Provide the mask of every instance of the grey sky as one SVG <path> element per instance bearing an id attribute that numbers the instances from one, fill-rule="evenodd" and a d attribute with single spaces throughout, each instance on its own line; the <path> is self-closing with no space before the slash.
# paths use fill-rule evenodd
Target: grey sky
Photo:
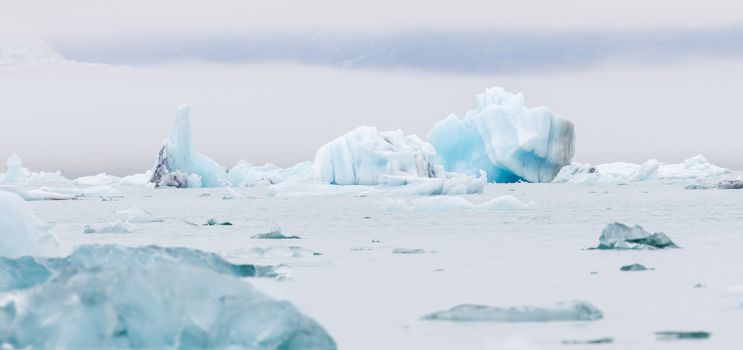
<path id="1" fill-rule="evenodd" d="M 240 158 L 255 163 L 274 162 L 283 166 L 311 158 L 319 145 L 363 123 L 385 129 L 399 128 L 424 137 L 433 124 L 450 113 L 462 114 L 474 106 L 474 95 L 493 85 L 524 92 L 529 106 L 544 105 L 575 122 L 578 136 L 575 161 L 592 162 L 627 161 L 640 162 L 650 158 L 676 162 L 700 152 L 719 165 L 743 169 L 743 160 L 734 151 L 743 147 L 737 131 L 743 127 L 738 104 L 739 81 L 743 81 L 743 13 L 735 1 L 656 1 L 605 1 L 521 2 L 465 1 L 449 7 L 425 1 L 352 3 L 343 1 L 291 2 L 118 2 L 71 1 L 63 3 L 26 2 L 5 6 L 0 13 L 0 33 L 12 38 L 42 38 L 70 59 L 126 65 L 122 67 L 71 67 L 47 69 L 0 70 L 0 138 L 0 157 L 17 151 L 32 169 L 61 169 L 71 176 L 104 171 L 117 174 L 139 172 L 152 165 L 160 142 L 168 133 L 177 104 L 192 103 L 196 148 L 230 167 Z"/>

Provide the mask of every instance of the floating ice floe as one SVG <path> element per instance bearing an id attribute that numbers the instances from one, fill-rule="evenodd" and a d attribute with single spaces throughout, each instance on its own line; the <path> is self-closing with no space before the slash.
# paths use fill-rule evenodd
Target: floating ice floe
<path id="1" fill-rule="evenodd" d="M 656 338 L 659 340 L 669 341 L 670 340 L 692 340 L 705 339 L 709 338 L 711 334 L 705 331 L 661 331 L 655 332 Z"/>
<path id="2" fill-rule="evenodd" d="M 116 189 L 108 185 L 95 185 L 97 186 L 83 187 L 56 187 L 42 186 L 38 190 L 49 193 L 73 196 L 79 198 L 96 198 L 105 199 L 124 198 L 124 195 Z"/>
<path id="3" fill-rule="evenodd" d="M 230 226 L 234 225 L 230 222 L 228 221 L 219 221 L 214 218 L 210 218 L 212 219 L 207 220 L 204 226 Z"/>
<path id="4" fill-rule="evenodd" d="M 44 277 L 36 278 L 37 287 L 17 291 L 5 297 L 0 312 L 0 342 L 18 348 L 230 348 L 256 349 L 336 349 L 334 341 L 320 325 L 302 314 L 288 302 L 274 300 L 255 289 L 243 276 L 255 276 L 258 272 L 256 266 L 231 264 L 213 254 L 182 248 L 99 246 L 81 246 L 66 258 L 39 260 L 37 264 L 53 272 Z M 28 281 L 21 281 L 23 285 L 28 288 Z M 39 274 L 38 265 L 33 272 Z"/>
<path id="5" fill-rule="evenodd" d="M 602 338 L 591 339 L 581 340 L 565 340 L 561 341 L 561 344 L 566 345 L 588 345 L 605 344 L 609 344 L 613 343 L 614 339 L 611 337 L 604 337 Z"/>
<path id="6" fill-rule="evenodd" d="M 393 254 L 420 254 L 430 252 L 426 250 L 418 248 L 397 248 L 392 251 Z"/>
<path id="7" fill-rule="evenodd" d="M 373 127 L 362 126 L 324 145 L 317 151 L 313 164 L 313 176 L 317 181 L 338 185 L 383 185 L 390 186 L 421 185 L 438 186 L 437 194 L 480 193 L 486 181 L 478 170 L 472 176 L 447 172 L 439 163 L 433 146 L 413 135 L 404 135 L 401 130 L 382 132 Z"/>
<path id="8" fill-rule="evenodd" d="M 620 271 L 642 271 L 651 270 L 644 266 L 645 265 L 634 263 L 636 264 L 632 264 L 623 266 L 620 267 Z"/>
<path id="9" fill-rule="evenodd" d="M 526 108 L 523 93 L 513 94 L 500 87 L 494 87 L 477 96 L 477 107 L 467 113 L 463 120 L 452 114 L 436 124 L 428 135 L 428 140 L 434 147 L 444 166 L 447 171 L 474 175 L 484 169 L 490 182 L 515 182 L 523 180 L 530 182 L 551 182 L 562 166 L 569 165 L 574 153 L 574 124 L 544 107 Z"/>
<path id="10" fill-rule="evenodd" d="M 383 203 L 383 208 L 387 211 L 409 211 L 432 212 L 458 211 L 461 210 L 481 210 L 485 211 L 492 210 L 514 210 L 531 209 L 536 207 L 536 203 L 532 202 L 525 203 L 510 195 L 504 195 L 493 199 L 484 203 L 477 205 L 464 198 L 456 196 L 426 197 L 413 199 L 409 205 L 404 199 L 386 199 Z"/>
<path id="11" fill-rule="evenodd" d="M 116 214 L 125 216 L 126 217 L 125 221 L 128 223 L 148 223 L 163 222 L 164 220 L 155 216 L 152 214 L 136 206 L 134 206 L 124 210 L 117 211 Z"/>
<path id="12" fill-rule="evenodd" d="M 296 246 L 276 246 L 272 247 L 265 248 L 259 247 L 255 247 L 249 250 L 245 255 L 253 257 L 268 258 L 277 258 L 300 257 L 305 257 L 312 256 L 321 255 L 321 253 L 315 252 Z"/>
<path id="13" fill-rule="evenodd" d="M 73 181 L 78 185 L 86 186 L 109 185 L 120 184 L 122 179 L 122 178 L 116 176 L 108 175 L 105 173 L 98 173 L 100 174 L 90 176 L 86 176 L 80 177 Z"/>
<path id="14" fill-rule="evenodd" d="M 149 181 L 152 176 L 152 170 L 148 170 L 143 173 L 128 175 L 121 178 L 120 185 L 141 186 L 146 186 L 150 183 Z"/>
<path id="15" fill-rule="evenodd" d="M 38 219 L 24 200 L 16 194 L 2 191 L 0 193 L 0 226 L 0 256 L 11 258 L 26 255 L 47 255 L 56 253 L 57 244 L 55 237 L 50 233 L 48 227 Z"/>
<path id="16" fill-rule="evenodd" d="M 583 301 L 572 301 L 557 304 L 553 307 L 538 307 L 530 306 L 508 307 L 497 307 L 482 305 L 466 304 L 456 306 L 448 310 L 433 313 L 422 317 L 425 320 L 439 320 L 469 322 L 479 321 L 496 322 L 539 322 L 562 321 L 591 321 L 603 319 L 603 312 L 591 304 Z"/>
<path id="17" fill-rule="evenodd" d="M 604 228 L 599 239 L 599 244 L 595 249 L 654 249 L 679 248 L 666 234 L 659 232 L 651 234 L 638 225 L 632 227 L 619 223 L 615 222 Z"/>
<path id="18" fill-rule="evenodd" d="M 281 228 L 277 226 L 273 228 L 270 232 L 256 234 L 251 237 L 251 238 L 256 239 L 300 239 L 300 237 L 299 236 L 291 235 L 288 236 L 283 234 Z"/>
<path id="19" fill-rule="evenodd" d="M 732 174 L 731 170 L 710 164 L 702 155 L 697 155 L 677 164 L 663 164 L 653 158 L 642 164 L 622 163 L 610 163 L 593 166 L 588 164 L 574 163 L 563 167 L 552 182 L 559 183 L 597 184 L 606 183 L 610 184 L 651 180 L 682 181 L 712 179 Z"/>
<path id="20" fill-rule="evenodd" d="M 111 233 L 115 234 L 124 233 L 130 233 L 131 227 L 125 222 L 118 222 L 114 224 L 97 227 L 93 227 L 89 225 L 85 225 L 83 233 L 88 234 L 93 234 L 98 233 L 107 234 Z"/>
<path id="21" fill-rule="evenodd" d="M 23 167 L 22 159 L 16 154 L 12 154 L 6 162 L 7 169 L 5 173 L 0 174 L 0 184 L 5 185 L 36 185 L 69 183 L 70 181 L 61 175 L 61 171 L 53 172 L 33 172 L 28 169 Z"/>

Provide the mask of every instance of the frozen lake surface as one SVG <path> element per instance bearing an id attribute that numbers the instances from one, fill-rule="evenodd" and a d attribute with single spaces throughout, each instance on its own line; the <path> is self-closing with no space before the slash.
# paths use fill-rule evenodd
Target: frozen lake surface
<path id="1" fill-rule="evenodd" d="M 743 286 L 743 242 L 743 190 L 683 190 L 683 186 L 646 182 L 623 185 L 519 184 L 489 184 L 482 195 L 461 196 L 477 204 L 507 194 L 526 202 L 534 201 L 537 206 L 514 210 L 487 210 L 405 211 L 389 205 L 389 196 L 346 194 L 307 197 L 222 199 L 228 189 L 151 189 L 129 186 L 116 186 L 126 197 L 113 201 L 85 200 L 28 202 L 39 218 L 52 224 L 63 254 L 80 244 L 103 243 L 191 247 L 219 254 L 230 261 L 263 265 L 288 264 L 292 270 L 290 279 L 251 278 L 247 281 L 275 298 L 288 300 L 324 327 L 342 349 L 552 349 L 556 348 L 681 349 L 739 349 L 743 344 Z M 422 320 L 423 316 L 462 304 L 478 304 L 500 307 L 528 305 L 546 307 L 575 300 L 590 302 L 605 314 L 602 320 L 555 322 L 462 322 Z M 615 221 L 667 234 L 682 249 L 610 251 L 586 249 L 597 246 L 602 229 Z M 85 226 L 100 227 L 114 224 L 123 218 L 117 212 L 136 205 L 164 221 L 129 224 L 130 233 L 84 234 Z M 664 331 L 706 331 L 712 335 L 704 340 L 659 340 L 654 333 Z M 307 251 L 322 253 L 285 257 L 280 254 L 256 255 L 254 248 L 298 246 Z M 286 236 L 297 235 L 301 239 L 252 239 L 254 235 L 271 231 L 278 225 Z M 583 341 L 613 337 L 613 343 L 600 345 L 564 345 L 563 341 Z M 636 263 L 646 266 L 648 271 L 620 271 L 620 267 Z M 202 225 L 212 218 L 234 225 Z M 392 252 L 400 248 L 424 252 L 401 254 Z M 409 202 L 417 197 L 397 197 Z"/>

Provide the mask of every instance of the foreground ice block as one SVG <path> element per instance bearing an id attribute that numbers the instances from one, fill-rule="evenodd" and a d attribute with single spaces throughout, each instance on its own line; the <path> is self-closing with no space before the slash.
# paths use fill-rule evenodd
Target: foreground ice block
<path id="1" fill-rule="evenodd" d="M 0 342 L 15 348 L 87 348 L 91 349 L 130 348 L 181 348 L 300 349 L 336 349 L 334 341 L 320 325 L 302 314 L 288 302 L 275 300 L 259 292 L 247 281 L 238 277 L 254 275 L 253 265 L 233 265 L 214 255 L 184 248 L 176 249 L 154 247 L 128 248 L 117 246 L 83 246 L 66 258 L 48 260 L 41 264 L 55 272 L 45 277 L 35 265 L 36 280 L 43 280 L 35 288 L 19 290 L 5 298 L 0 309 Z"/>
<path id="2" fill-rule="evenodd" d="M 679 248 L 667 235 L 661 232 L 653 233 L 652 234 L 644 230 L 641 226 L 637 225 L 630 227 L 621 223 L 616 222 L 606 226 L 602 231 L 599 241 L 599 246 L 595 249 L 652 249 Z"/>
<path id="3" fill-rule="evenodd" d="M 497 307 L 482 305 L 469 304 L 459 305 L 445 311 L 436 312 L 422 317 L 425 320 L 441 320 L 467 322 L 479 321 L 496 322 L 538 322 L 561 321 L 591 321 L 603 319 L 603 312 L 591 304 L 583 301 L 573 301 L 571 302 L 560 303 L 553 307 L 539 307 L 529 306 L 507 307 Z"/>
<path id="4" fill-rule="evenodd" d="M 46 225 L 37 218 L 28 205 L 21 197 L 14 193 L 4 191 L 0 191 L 0 256 L 9 257 L 16 257 L 24 255 L 42 255 L 53 254 L 56 249 L 56 240 L 54 236 L 48 232 Z"/>
<path id="5" fill-rule="evenodd" d="M 446 170 L 456 172 L 474 175 L 481 169 L 487 173 L 490 182 L 516 182 L 522 180 L 530 182 L 551 182 L 562 166 L 569 165 L 574 153 L 574 124 L 544 107 L 527 108 L 522 93 L 513 94 L 499 87 L 494 87 L 477 96 L 477 108 L 468 112 L 463 120 L 452 114 L 435 125 L 428 135 L 428 140 L 434 147 Z"/>
<path id="6" fill-rule="evenodd" d="M 400 130 L 381 132 L 374 127 L 362 126 L 324 145 L 317 151 L 313 164 L 313 178 L 318 181 L 338 185 L 377 185 L 398 186 L 411 185 L 410 189 L 417 188 L 415 191 L 423 195 L 480 193 L 485 183 L 482 173 L 476 172 L 472 176 L 447 172 L 438 161 L 433 146 L 414 135 L 406 135 Z"/>
<path id="7" fill-rule="evenodd" d="M 171 132 L 168 139 L 164 140 L 150 181 L 158 186 L 185 187 L 216 187 L 225 186 L 227 173 L 225 168 L 213 160 L 196 151 L 193 147 L 190 124 L 190 105 L 180 105 L 176 112 L 175 127 Z"/>

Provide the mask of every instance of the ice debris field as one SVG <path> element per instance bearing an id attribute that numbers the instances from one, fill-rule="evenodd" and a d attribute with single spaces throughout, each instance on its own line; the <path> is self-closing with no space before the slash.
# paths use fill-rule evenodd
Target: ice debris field
<path id="1" fill-rule="evenodd" d="M 313 160 L 287 168 L 241 162 L 229 169 L 197 151 L 190 130 L 191 106 L 183 105 L 176 110 L 175 127 L 153 154 L 154 166 L 145 172 L 122 177 L 100 174 L 69 179 L 61 173 L 28 170 L 19 155 L 11 155 L 0 178 L 0 341 L 4 349 L 91 348 L 367 349 L 544 349 L 567 348 L 669 349 L 737 349 L 743 342 L 739 330 L 743 313 L 743 224 L 743 183 L 741 172 L 718 167 L 698 155 L 679 163 L 665 163 L 652 159 L 642 164 L 616 163 L 591 165 L 572 162 L 576 126 L 544 107 L 528 108 L 523 95 L 492 87 L 477 97 L 477 107 L 461 118 L 452 115 L 435 124 L 426 138 L 362 126 L 318 148 Z"/>

